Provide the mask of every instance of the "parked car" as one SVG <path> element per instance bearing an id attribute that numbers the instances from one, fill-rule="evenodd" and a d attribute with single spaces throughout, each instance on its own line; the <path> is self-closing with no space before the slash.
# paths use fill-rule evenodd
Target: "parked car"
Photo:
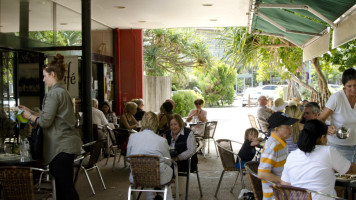
<path id="1" fill-rule="evenodd" d="M 254 88 L 247 88 L 244 93 L 243 97 L 242 104 L 243 107 L 247 105 L 248 105 L 248 97 L 250 94 L 250 104 L 253 105 L 257 105 L 258 101 L 257 103 L 258 98 L 262 95 L 266 96 L 271 97 L 274 99 L 278 98 L 277 88 L 278 90 L 279 86 L 277 85 L 263 85 L 265 86 L 261 86 Z"/>
<path id="2" fill-rule="evenodd" d="M 250 96 L 250 105 L 257 105 L 257 101 L 259 96 L 257 88 L 248 88 L 246 89 L 245 90 L 243 94 L 242 103 L 242 107 L 246 106 L 247 104 L 248 106 L 248 100 Z"/>
<path id="3" fill-rule="evenodd" d="M 334 93 L 342 89 L 343 87 L 340 85 L 332 84 L 328 84 L 328 88 L 332 94 L 333 93 Z"/>

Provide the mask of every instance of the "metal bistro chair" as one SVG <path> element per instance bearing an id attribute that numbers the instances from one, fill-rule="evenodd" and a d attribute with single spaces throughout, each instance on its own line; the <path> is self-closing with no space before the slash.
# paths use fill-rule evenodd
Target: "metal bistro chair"
<path id="1" fill-rule="evenodd" d="M 185 176 L 187 177 L 186 182 L 186 189 L 185 200 L 189 199 L 188 198 L 189 191 L 189 187 L 190 173 L 196 173 L 199 189 L 200 194 L 201 198 L 203 196 L 201 187 L 199 174 L 198 169 L 198 167 L 196 171 L 192 171 L 191 167 L 191 163 L 192 157 L 197 155 L 197 151 L 198 152 L 202 149 L 203 145 L 203 142 L 198 138 L 196 138 L 196 141 L 198 145 L 196 151 L 196 153 L 188 159 L 188 170 L 186 171 L 180 171 L 178 172 L 178 176 Z"/>
<path id="2" fill-rule="evenodd" d="M 113 162 L 112 171 L 114 171 L 116 161 L 116 157 L 119 150 L 119 153 L 121 153 L 121 149 L 119 149 L 115 136 L 115 134 L 112 128 L 111 128 L 107 125 L 106 124 L 105 128 L 107 135 L 107 140 L 108 144 L 110 144 L 107 150 L 107 157 L 106 162 L 104 166 L 106 166 L 110 158 L 110 154 L 112 153 L 114 154 L 114 158 Z"/>
<path id="3" fill-rule="evenodd" d="M 262 200 L 263 198 L 263 193 L 261 179 L 259 179 L 257 174 L 259 163 L 260 162 L 254 161 L 250 161 L 245 163 L 245 168 L 254 194 L 256 200 Z"/>
<path id="4" fill-rule="evenodd" d="M 217 150 L 216 142 L 214 138 L 215 133 L 218 121 L 209 121 L 205 123 L 207 124 L 206 125 L 205 130 L 203 138 L 208 144 L 208 153 L 210 153 L 210 140 L 212 139 L 214 141 L 214 145 L 216 150 L 217 157 L 219 157 L 218 148 Z M 204 142 L 204 147 L 202 148 L 205 148 L 205 144 Z"/>
<path id="5" fill-rule="evenodd" d="M 206 158 L 204 146 L 205 146 L 205 141 L 204 137 L 206 129 L 206 123 L 202 122 L 198 122 L 200 123 L 193 124 L 189 124 L 190 128 L 193 132 L 196 139 L 198 139 L 202 141 L 204 141 L 203 144 L 202 149 L 201 147 L 201 152 L 204 158 Z"/>
<path id="6" fill-rule="evenodd" d="M 276 200 L 301 200 L 299 199 L 307 200 L 312 200 L 312 194 L 319 195 L 325 197 L 327 197 L 331 199 L 336 199 L 341 200 L 344 198 L 337 197 L 327 194 L 315 191 L 309 190 L 304 188 L 296 187 L 288 185 L 273 184 L 272 187 L 274 195 Z"/>
<path id="7" fill-rule="evenodd" d="M 233 152 L 232 143 L 232 142 L 237 143 L 242 145 L 241 143 L 227 139 L 220 139 L 216 141 L 216 145 L 217 145 L 223 167 L 224 168 L 220 177 L 218 185 L 214 196 L 217 197 L 218 192 L 223 176 L 226 171 L 234 171 L 238 172 L 233 186 L 230 191 L 232 193 L 234 187 L 240 174 L 241 174 L 241 184 L 242 188 L 246 188 L 243 179 L 243 173 L 244 169 L 242 169 L 240 157 L 235 153 Z M 240 164 L 238 169 L 235 166 L 236 161 L 235 156 L 238 158 Z"/>
<path id="8" fill-rule="evenodd" d="M 120 151 L 118 162 L 119 163 L 122 155 L 124 163 L 124 166 L 126 169 L 126 153 L 123 149 L 127 147 L 127 142 L 130 135 L 130 134 L 129 130 L 120 128 L 118 128 L 113 130 L 114 132 L 115 137 L 117 146 Z M 126 149 L 125 150 L 126 152 Z"/>
<path id="9" fill-rule="evenodd" d="M 138 199 L 140 198 L 141 192 L 164 192 L 164 199 L 168 198 L 167 197 L 167 193 L 168 187 L 171 183 L 175 181 L 176 191 L 176 197 L 179 197 L 178 178 L 178 173 L 177 169 L 178 169 L 176 162 L 169 158 L 161 157 L 154 155 L 129 155 L 129 159 L 131 170 L 133 177 L 134 183 L 130 184 L 128 192 L 128 200 L 131 200 L 131 192 L 140 192 L 137 198 Z M 160 185 L 160 160 L 168 160 L 172 162 L 174 166 L 174 175 L 171 180 L 171 181 L 164 185 Z M 164 187 L 164 189 L 144 189 L 147 188 L 157 188 L 157 187 L 161 188 Z M 173 177 L 177 177 L 174 180 Z M 140 187 L 142 189 L 136 189 Z M 135 195 L 133 195 L 135 200 Z"/>
<path id="10" fill-rule="evenodd" d="M 85 146 L 86 148 L 90 148 L 90 154 L 87 154 L 90 156 L 89 160 L 87 164 L 83 164 L 81 167 L 84 171 L 90 186 L 93 194 L 95 195 L 95 192 L 93 187 L 89 176 L 87 172 L 90 170 L 95 169 L 95 167 L 97 171 L 102 183 L 104 190 L 106 190 L 106 187 L 98 166 L 97 165 L 98 160 L 101 153 L 102 145 L 103 147 L 103 141 L 105 140 L 100 140 L 93 143 L 89 144 L 91 145 Z"/>
<path id="11" fill-rule="evenodd" d="M 48 173 L 49 171 L 48 169 L 44 169 L 28 167 L 7 166 L 5 167 L 0 167 L 0 178 L 2 194 L 3 194 L 3 199 L 16 199 L 23 200 L 46 199 L 56 199 L 55 186 L 55 182 L 53 176 L 51 183 L 51 191 L 44 189 L 42 189 L 39 185 L 39 189 L 35 187 L 34 182 L 33 176 L 33 172 L 38 171 L 36 172 L 41 172 L 40 181 L 42 177 L 42 173 Z"/>

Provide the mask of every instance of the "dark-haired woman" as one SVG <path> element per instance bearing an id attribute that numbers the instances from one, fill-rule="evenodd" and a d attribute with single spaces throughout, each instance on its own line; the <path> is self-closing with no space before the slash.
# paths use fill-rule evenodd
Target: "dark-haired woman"
<path id="1" fill-rule="evenodd" d="M 202 108 L 204 104 L 204 100 L 202 99 L 196 99 L 194 102 L 196 109 L 192 109 L 189 114 L 186 120 L 188 122 L 192 121 L 193 119 L 193 123 L 202 122 L 206 122 L 207 120 L 207 111 L 203 110 Z"/>
<path id="2" fill-rule="evenodd" d="M 330 116 L 330 120 L 331 126 L 329 128 L 328 144 L 334 147 L 345 157 L 352 162 L 356 163 L 356 98 L 356 69 L 350 68 L 345 70 L 342 76 L 342 83 L 344 86 L 343 90 L 337 92 L 331 95 L 322 112 L 318 118 L 325 122 Z M 343 127 L 350 128 L 350 136 L 346 139 L 339 139 L 336 135 L 337 129 Z"/>
<path id="3" fill-rule="evenodd" d="M 327 145 L 327 134 L 328 128 L 324 123 L 318 120 L 310 120 L 305 123 L 304 128 L 301 132 L 297 143 L 298 145 L 298 149 L 290 153 L 285 164 L 281 179 L 283 184 L 306 188 L 335 196 L 337 195 L 334 189 L 335 183 L 335 171 L 341 174 L 350 173 L 356 173 L 356 165 L 352 163 L 344 157 L 334 148 Z M 313 199 L 325 199 L 325 197 L 313 194 Z"/>
<path id="4" fill-rule="evenodd" d="M 43 164 L 45 165 L 49 164 L 50 173 L 55 177 L 56 187 L 56 193 L 57 199 L 66 200 L 75 200 L 79 198 L 73 183 L 73 164 L 75 155 L 80 154 L 82 142 L 79 133 L 75 130 L 76 121 L 73 104 L 70 95 L 62 84 L 59 83 L 63 80 L 65 71 L 64 57 L 58 53 L 51 62 L 43 68 L 43 80 L 50 89 L 44 98 L 41 111 L 40 116 L 35 116 L 35 113 L 31 110 L 24 106 L 19 106 L 23 111 L 23 117 L 28 119 L 32 122 L 37 122 L 43 129 Z"/>
<path id="5" fill-rule="evenodd" d="M 115 113 L 115 112 L 112 111 L 108 102 L 104 101 L 106 102 L 103 102 L 101 106 L 101 110 L 104 114 L 109 123 L 117 124 L 117 117 Z"/>
<path id="6" fill-rule="evenodd" d="M 168 130 L 170 127 L 170 125 L 169 125 L 171 117 L 173 114 L 173 105 L 170 101 L 166 101 L 161 105 L 160 110 L 160 112 L 158 116 L 159 118 L 159 124 L 158 131 L 161 136 L 166 130 Z"/>

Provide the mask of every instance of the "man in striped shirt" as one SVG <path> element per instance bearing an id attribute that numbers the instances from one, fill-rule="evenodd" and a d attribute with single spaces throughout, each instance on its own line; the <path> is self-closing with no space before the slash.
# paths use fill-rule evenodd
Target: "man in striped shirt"
<path id="1" fill-rule="evenodd" d="M 274 112 L 268 120 L 269 127 L 272 131 L 271 135 L 266 142 L 263 149 L 259 166 L 258 171 L 258 176 L 261 180 L 262 178 L 263 198 L 264 200 L 268 200 L 273 199 L 273 192 L 270 186 L 272 185 L 266 181 L 269 181 L 275 183 L 280 183 L 283 169 L 286 159 L 288 155 L 288 148 L 285 140 L 291 136 L 292 130 L 292 124 L 298 121 L 298 119 L 292 118 L 282 112 Z"/>

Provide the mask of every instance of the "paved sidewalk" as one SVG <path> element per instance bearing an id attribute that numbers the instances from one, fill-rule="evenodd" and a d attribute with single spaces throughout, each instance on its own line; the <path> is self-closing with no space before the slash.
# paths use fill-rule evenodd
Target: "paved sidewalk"
<path id="1" fill-rule="evenodd" d="M 210 154 L 208 154 L 206 159 L 199 154 L 199 163 L 198 165 L 203 194 L 203 198 L 200 198 L 197 180 L 195 174 L 191 174 L 190 181 L 189 199 L 196 200 L 196 199 L 207 200 L 217 199 L 224 200 L 237 199 L 241 188 L 240 182 L 238 182 L 233 191 L 233 193 L 230 193 L 231 186 L 233 185 L 236 175 L 234 172 L 226 172 L 222 181 L 217 198 L 214 197 L 220 176 L 223 169 L 221 163 L 220 158 L 217 158 L 214 147 L 211 144 Z M 83 171 L 80 173 L 76 187 L 80 197 L 83 200 L 89 199 L 108 200 L 112 199 L 121 200 L 127 199 L 129 182 L 128 183 L 129 168 L 124 168 L 122 160 L 113 173 L 111 170 L 113 158 L 110 158 L 108 165 L 104 166 L 106 159 L 102 160 L 99 164 L 100 169 L 107 188 L 108 189 L 104 190 L 96 170 L 89 171 L 89 175 L 92 181 L 96 194 L 97 195 L 92 194 L 90 187 Z M 247 175 L 245 175 L 244 179 L 246 187 L 251 190 Z M 185 199 L 181 196 L 181 200 Z M 141 199 L 146 199 L 142 197 Z"/>

